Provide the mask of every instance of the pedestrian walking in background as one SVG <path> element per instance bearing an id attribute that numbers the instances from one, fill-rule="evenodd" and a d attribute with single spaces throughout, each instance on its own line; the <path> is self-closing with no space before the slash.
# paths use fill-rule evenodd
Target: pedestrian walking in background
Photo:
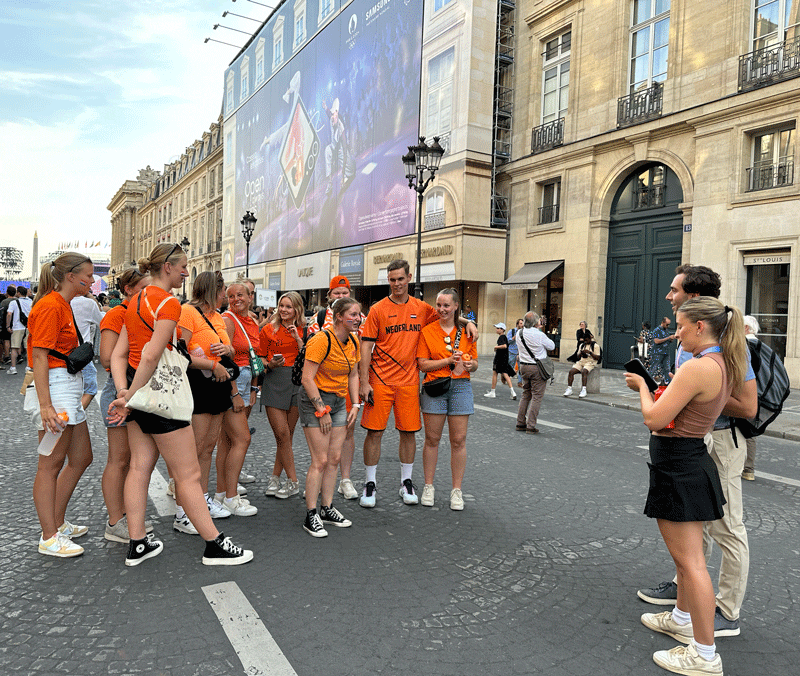
<path id="1" fill-rule="evenodd" d="M 70 304 L 77 326 L 78 331 L 85 341 L 93 345 L 95 344 L 95 335 L 98 331 L 103 317 L 98 304 L 91 292 L 90 285 L 82 289 L 82 293 L 73 298 Z M 97 368 L 91 360 L 83 369 L 83 380 L 84 392 L 81 403 L 85 411 L 98 392 L 97 375 Z"/>
<path id="2" fill-rule="evenodd" d="M 164 544 L 146 533 L 145 515 L 150 478 L 159 455 L 163 456 L 171 477 L 175 478 L 176 502 L 185 509 L 186 521 L 174 521 L 173 527 L 181 532 L 199 533 L 205 542 L 202 564 L 207 565 L 240 565 L 253 559 L 253 552 L 237 546 L 214 526 L 200 481 L 200 469 L 194 435 L 189 422 L 169 418 L 128 408 L 128 402 L 141 387 L 147 386 L 164 351 L 174 347 L 171 343 L 181 315 L 181 304 L 170 292 L 180 287 L 187 273 L 187 257 L 179 244 L 160 244 L 155 247 L 148 257 L 139 260 L 139 271 L 150 274 L 152 284 L 131 298 L 125 317 L 125 323 L 111 357 L 111 369 L 118 395 L 109 410 L 112 421 L 127 420 L 131 462 L 125 484 L 124 498 L 130 536 L 126 565 L 134 566 L 161 553 Z M 191 361 L 201 368 L 220 370 L 219 366 L 207 358 L 191 357 Z M 193 527 L 186 531 L 186 523 Z"/>
<path id="3" fill-rule="evenodd" d="M 512 376 L 516 376 L 516 373 L 509 362 L 509 341 L 506 335 L 506 325 L 501 322 L 494 325 L 498 337 L 494 350 L 492 382 L 490 391 L 484 394 L 484 397 L 495 398 L 496 396 L 495 390 L 499 376 L 501 381 L 509 386 L 512 400 L 516 400 L 517 396 L 513 387 Z"/>
<path id="4" fill-rule="evenodd" d="M 307 343 L 302 378 L 303 391 L 300 398 L 301 424 L 311 453 L 311 462 L 306 477 L 305 498 L 307 510 L 303 527 L 313 537 L 327 537 L 325 526 L 348 527 L 353 524 L 332 505 L 342 448 L 348 427 L 354 427 L 361 404 L 356 402 L 347 410 L 347 393 L 352 401 L 358 399 L 360 349 L 356 332 L 360 323 L 361 312 L 359 302 L 349 298 L 339 298 L 332 306 L 333 326 L 316 333 Z M 321 498 L 320 509 L 317 514 L 317 501 Z"/>
<path id="5" fill-rule="evenodd" d="M 644 613 L 641 618 L 643 625 L 690 645 L 654 653 L 653 659 L 662 669 L 685 674 L 722 674 L 722 663 L 715 646 L 715 597 L 704 555 L 703 540 L 703 522 L 719 520 L 723 515 L 725 499 L 717 470 L 704 441 L 732 394 L 741 393 L 747 368 L 742 318 L 738 309 L 727 307 L 713 297 L 699 297 L 684 302 L 677 313 L 678 336 L 684 349 L 694 357 L 678 369 L 672 383 L 656 402 L 642 376 L 625 373 L 627 386 L 639 393 L 644 421 L 650 431 L 650 485 L 644 514 L 657 519 L 659 529 L 676 566 L 678 578 L 677 601 L 673 611 L 656 614 Z"/>
<path id="6" fill-rule="evenodd" d="M 39 411 L 34 417 L 39 427 L 39 442 L 49 432 L 61 435 L 50 455 L 39 455 L 37 471 L 33 486 L 33 498 L 42 531 L 38 547 L 39 553 L 57 557 L 73 557 L 81 555 L 84 549 L 71 541 L 88 533 L 87 526 L 71 524 L 65 517 L 68 503 L 78 482 L 93 458 L 85 412 L 80 402 L 83 392 L 83 378 L 80 372 L 70 374 L 64 356 L 69 356 L 80 344 L 69 302 L 93 283 L 93 265 L 91 259 L 82 254 L 67 252 L 41 267 L 38 289 L 28 320 L 29 351 Z M 65 414 L 69 417 L 64 421 L 58 414 Z"/>
<path id="7" fill-rule="evenodd" d="M 649 372 L 650 366 L 650 354 L 652 338 L 651 335 L 651 327 L 649 322 L 643 322 L 641 328 L 640 334 L 636 338 L 635 355 L 644 365 Z"/>
<path id="8" fill-rule="evenodd" d="M 27 334 L 27 319 L 30 313 L 32 305 L 32 299 L 28 297 L 28 288 L 20 286 L 17 289 L 16 297 L 9 303 L 7 311 L 7 328 L 10 333 L 11 359 L 8 375 L 15 375 L 17 372 L 16 365 L 19 357 L 24 348 L 24 341 Z"/>
<path id="9" fill-rule="evenodd" d="M 506 336 L 508 340 L 508 358 L 509 364 L 516 374 L 517 381 L 520 388 L 523 384 L 521 374 L 519 371 L 518 348 L 516 341 L 516 334 L 523 326 L 523 319 L 519 318 L 514 327 L 512 327 L 507 331 Z"/>
<path id="10" fill-rule="evenodd" d="M 129 267 L 117 277 L 117 282 L 125 297 L 124 301 L 110 309 L 103 317 L 100 326 L 101 340 L 99 354 L 100 363 L 109 374 L 100 396 L 100 406 L 107 432 L 108 449 L 107 460 L 102 476 L 101 487 L 108 515 L 104 536 L 107 540 L 124 543 L 129 543 L 130 537 L 124 503 L 124 485 L 129 470 L 131 453 L 129 448 L 127 424 L 124 420 L 118 423 L 112 422 L 109 416 L 110 405 L 118 397 L 113 378 L 110 373 L 111 357 L 125 322 L 125 316 L 131 297 L 147 286 L 150 280 L 149 275 L 140 271 L 138 267 Z M 152 525 L 148 525 L 147 532 L 152 531 Z"/>
<path id="11" fill-rule="evenodd" d="M 555 344 L 542 330 L 541 316 L 530 310 L 524 317 L 522 329 L 517 332 L 516 339 L 519 351 L 520 369 L 523 380 L 523 390 L 518 409 L 516 431 L 525 431 L 530 434 L 538 434 L 539 430 L 536 425 L 541 404 L 547 385 L 547 381 L 541 373 L 537 361 L 547 358 L 547 351 L 555 349 Z"/>
<path id="12" fill-rule="evenodd" d="M 10 341 L 11 337 L 11 333 L 8 327 L 7 317 L 9 306 L 16 296 L 17 287 L 10 284 L 6 289 L 6 293 L 2 295 L 0 302 L 0 344 L 2 348 L 0 356 L 0 370 L 5 370 L 5 364 L 10 362 L 11 346 Z"/>
<path id="13" fill-rule="evenodd" d="M 302 299 L 297 292 L 291 291 L 280 296 L 277 310 L 260 333 L 260 356 L 264 357 L 267 370 L 261 390 L 261 403 L 266 409 L 266 414 L 276 440 L 277 448 L 273 470 L 264 495 L 284 499 L 299 493 L 299 483 L 296 472 L 293 450 L 293 436 L 299 416 L 299 399 L 301 386 L 294 385 L 291 380 L 292 367 L 307 337 Z M 281 475 L 285 470 L 286 480 L 281 484 Z"/>
<path id="14" fill-rule="evenodd" d="M 440 291 L 436 300 L 436 308 L 440 321 L 429 324 L 423 328 L 417 348 L 417 361 L 420 369 L 425 375 L 420 402 L 425 429 L 425 441 L 423 451 L 423 465 L 425 480 L 421 501 L 423 506 L 433 506 L 435 499 L 434 481 L 440 442 L 446 420 L 447 421 L 451 451 L 452 488 L 450 494 L 450 508 L 457 511 L 464 510 L 462 486 L 466 463 L 466 439 L 469 416 L 474 413 L 473 398 L 470 376 L 478 367 L 476 342 L 465 335 L 457 323 L 460 296 L 451 288 Z M 425 386 L 443 378 L 450 378 L 449 387 L 441 394 L 430 394 L 426 391 Z"/>
<path id="15" fill-rule="evenodd" d="M 309 336 L 322 330 L 332 328 L 333 324 L 333 316 L 332 305 L 338 298 L 349 298 L 351 293 L 350 283 L 347 277 L 343 275 L 337 275 L 331 279 L 327 297 L 329 303 L 323 314 L 319 313 L 315 316 L 309 328 Z M 351 478 L 352 466 L 355 450 L 355 442 L 354 437 L 355 425 L 346 427 L 346 436 L 343 444 L 340 463 L 341 477 L 337 492 L 350 501 L 359 497 Z M 366 318 L 362 311 L 357 332 L 359 337 L 363 330 L 363 325 Z M 348 391 L 346 399 L 348 413 L 353 404 Z"/>
<path id="16" fill-rule="evenodd" d="M 221 362 L 223 357 L 231 358 L 233 352 L 223 319 L 217 311 L 225 296 L 225 286 L 221 273 L 207 271 L 199 274 L 193 283 L 191 301 L 183 305 L 178 325 L 181 331 L 181 336 L 193 358 L 193 363 L 188 372 L 194 403 L 192 422 L 201 473 L 201 483 L 212 518 L 228 518 L 232 513 L 207 492 L 209 483 L 213 451 L 220 434 L 223 413 L 231 409 L 235 401 L 240 408 L 245 404 L 235 381 L 231 381 L 227 370 Z M 181 522 L 185 521 L 182 508 L 176 500 L 176 518 Z M 233 488 L 235 492 L 238 481 L 238 471 Z M 194 530 L 189 523 L 185 528 L 189 531 Z"/>
<path id="17" fill-rule="evenodd" d="M 650 353 L 650 363 L 649 374 L 658 382 L 664 384 L 669 384 L 669 375 L 672 370 L 671 357 L 672 349 L 671 347 L 672 341 L 676 340 L 676 335 L 670 332 L 671 319 L 668 317 L 663 317 L 659 326 L 651 332 L 652 347 Z"/>
<path id="18" fill-rule="evenodd" d="M 742 473 L 742 479 L 750 481 L 754 481 L 755 477 L 755 471 L 756 441 L 754 437 L 745 439 L 746 449 L 746 456 L 744 466 Z M 756 318 L 750 315 L 743 316 L 745 336 L 748 341 L 757 342 L 760 329 L 760 325 Z"/>

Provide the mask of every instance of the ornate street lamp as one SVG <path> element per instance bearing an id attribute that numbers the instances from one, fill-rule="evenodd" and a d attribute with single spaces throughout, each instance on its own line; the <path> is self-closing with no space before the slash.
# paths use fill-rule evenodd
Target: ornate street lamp
<path id="1" fill-rule="evenodd" d="M 435 136 L 432 144 L 426 145 L 424 136 L 420 136 L 418 145 L 408 147 L 409 152 L 401 158 L 405 168 L 409 188 L 416 191 L 418 195 L 418 214 L 416 268 L 414 294 L 417 298 L 422 299 L 423 295 L 421 276 L 421 252 L 423 195 L 428 186 L 435 176 L 445 151 L 439 143 L 439 137 Z"/>
<path id="2" fill-rule="evenodd" d="M 242 234 L 246 243 L 246 266 L 245 277 L 249 277 L 249 248 L 250 242 L 257 220 L 257 218 L 248 210 L 240 221 L 242 228 Z"/>
<path id="3" fill-rule="evenodd" d="M 179 244 L 187 255 L 189 250 L 190 242 L 185 235 Z M 186 301 L 185 277 L 183 279 L 183 291 L 182 289 L 183 301 Z"/>

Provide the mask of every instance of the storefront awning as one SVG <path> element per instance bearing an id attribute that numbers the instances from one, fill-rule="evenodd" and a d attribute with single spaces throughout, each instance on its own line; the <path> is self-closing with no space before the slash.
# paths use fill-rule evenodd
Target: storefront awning
<path id="1" fill-rule="evenodd" d="M 507 290 L 516 289 L 537 289 L 539 283 L 557 268 L 564 264 L 563 259 L 554 261 L 527 263 L 519 270 L 502 283 L 502 288 Z"/>

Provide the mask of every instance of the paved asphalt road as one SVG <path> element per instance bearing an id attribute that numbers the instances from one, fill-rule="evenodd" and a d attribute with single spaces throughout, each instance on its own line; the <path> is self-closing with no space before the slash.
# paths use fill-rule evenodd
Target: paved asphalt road
<path id="1" fill-rule="evenodd" d="M 494 400 L 482 398 L 488 375 L 485 366 L 475 376 L 476 413 L 470 421 L 464 512 L 450 511 L 448 442 L 442 442 L 435 509 L 403 506 L 398 494 L 397 433 L 387 432 L 378 473 L 378 507 L 370 511 L 339 499 L 338 506 L 355 524 L 318 541 L 301 530 L 304 507 L 299 497 L 283 501 L 262 497 L 274 454 L 274 442 L 263 412 L 250 418 L 257 429 L 246 464 L 259 480 L 248 488 L 259 515 L 216 522 L 221 529 L 256 552 L 252 564 L 229 568 L 204 568 L 200 539 L 174 532 L 160 479 L 167 474 L 160 460 L 148 511 L 166 548 L 162 555 L 135 568 L 124 567 L 125 546 L 103 540 L 104 509 L 99 482 L 107 450 L 97 405 L 88 412 L 96 459 L 76 489 L 67 518 L 90 527 L 82 558 L 55 560 L 35 552 L 39 532 L 30 491 L 36 467 L 35 434 L 21 410 L 20 376 L 0 372 L 0 476 L 8 499 L 2 513 L 6 545 L 0 551 L 0 600 L 2 611 L 0 674 L 149 674 L 169 676 L 267 674 L 317 676 L 385 674 L 614 676 L 664 674 L 651 660 L 652 653 L 676 643 L 641 626 L 640 613 L 659 610 L 636 599 L 636 589 L 670 579 L 673 569 L 654 522 L 641 515 L 647 486 L 646 433 L 637 411 L 560 397 L 562 386 L 553 386 L 544 401 L 538 437 L 514 432 L 515 404 L 503 392 Z M 744 487 L 752 566 L 740 637 L 717 639 L 727 676 L 766 676 L 798 673 L 800 650 L 800 566 L 800 466 L 797 441 L 764 437 L 759 440 L 757 471 L 769 474 Z M 299 427 L 294 445 L 300 471 L 308 466 L 308 450 Z M 358 430 L 355 479 L 363 481 Z M 415 482 L 422 484 L 421 449 L 416 457 Z"/>

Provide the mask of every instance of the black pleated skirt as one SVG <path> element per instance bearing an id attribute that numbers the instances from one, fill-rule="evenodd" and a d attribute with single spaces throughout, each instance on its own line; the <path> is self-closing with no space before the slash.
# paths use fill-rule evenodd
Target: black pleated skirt
<path id="1" fill-rule="evenodd" d="M 649 447 L 651 461 L 648 465 L 650 469 L 650 484 L 644 512 L 645 516 L 678 522 L 711 521 L 721 518 L 724 514 L 723 506 L 725 501 L 717 469 L 702 438 L 682 438 L 651 435 Z"/>

